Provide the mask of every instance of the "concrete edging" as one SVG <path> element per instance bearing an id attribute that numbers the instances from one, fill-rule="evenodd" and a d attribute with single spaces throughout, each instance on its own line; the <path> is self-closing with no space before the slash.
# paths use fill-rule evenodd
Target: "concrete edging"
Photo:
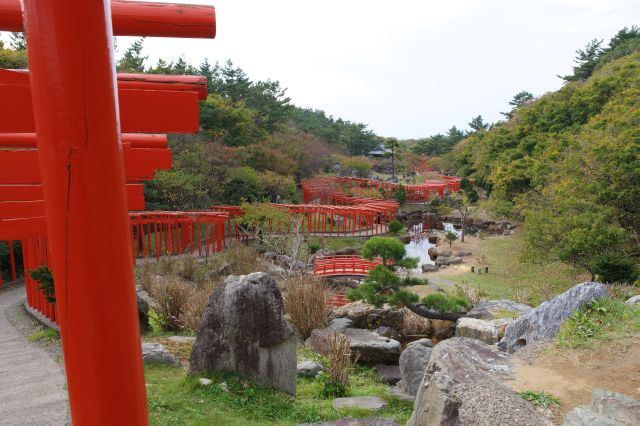
<path id="1" fill-rule="evenodd" d="M 55 330 L 59 333 L 60 329 L 58 325 L 33 308 L 29 306 L 26 299 L 23 301 L 23 306 L 26 312 L 39 322 L 45 326 L 51 328 Z"/>

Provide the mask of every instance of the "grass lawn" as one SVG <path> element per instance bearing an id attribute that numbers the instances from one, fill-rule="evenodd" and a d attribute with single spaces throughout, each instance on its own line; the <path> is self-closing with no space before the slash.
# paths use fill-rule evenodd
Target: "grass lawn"
<path id="1" fill-rule="evenodd" d="M 293 425 L 349 417 L 370 417 L 374 415 L 371 411 L 350 409 L 336 410 L 331 407 L 331 399 L 321 398 L 322 384 L 313 379 L 298 378 L 296 399 L 270 389 L 257 387 L 233 374 L 219 374 L 203 376 L 189 376 L 184 369 L 154 365 L 145 367 L 150 420 L 152 425 L 207 425 L 216 424 L 249 426 L 266 424 L 283 425 Z M 375 413 L 376 417 L 392 418 L 404 425 L 412 411 L 412 403 L 400 400 L 388 394 L 388 387 L 380 383 L 373 369 L 359 366 L 352 376 L 348 396 L 376 395 L 386 400 L 389 406 L 383 411 Z M 302 347 L 298 355 L 299 360 L 308 359 L 325 360 Z M 207 377 L 213 380 L 213 384 L 205 387 L 199 384 L 199 377 Z"/>
<path id="2" fill-rule="evenodd" d="M 525 263 L 520 260 L 524 242 L 521 232 L 508 237 L 493 237 L 478 241 L 477 247 L 473 251 L 473 258 L 478 259 L 483 259 L 485 264 L 489 266 L 489 274 L 478 275 L 470 272 L 468 266 L 461 270 L 444 269 L 436 273 L 427 275 L 435 284 L 445 287 L 450 287 L 454 284 L 466 284 L 472 287 L 483 289 L 488 293 L 490 299 L 509 298 L 516 300 L 539 304 L 541 297 L 558 294 L 575 284 L 590 279 L 584 270 L 559 262 L 544 264 Z"/>

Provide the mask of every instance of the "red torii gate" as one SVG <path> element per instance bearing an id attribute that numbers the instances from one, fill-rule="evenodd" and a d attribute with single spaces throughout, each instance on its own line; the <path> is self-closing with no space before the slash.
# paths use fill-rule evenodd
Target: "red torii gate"
<path id="1" fill-rule="evenodd" d="M 19 0 L 0 0 L 0 31 L 27 31 L 29 84 L 20 84 L 18 72 L 13 74 L 14 84 L 0 83 L 3 98 L 15 99 L 15 110 L 3 111 L 0 132 L 36 132 L 40 174 L 45 205 L 49 260 L 53 268 L 73 424 L 149 424 L 138 328 L 131 247 L 121 132 L 150 132 L 185 131 L 157 129 L 157 117 L 147 112 L 158 105 L 177 106 L 165 100 L 171 98 L 184 107 L 183 118 L 193 119 L 192 112 L 196 111 L 195 127 L 186 131 L 197 131 L 197 92 L 187 96 L 155 96 L 127 89 L 116 90 L 112 48 L 112 34 L 146 36 L 215 37 L 215 13 L 212 7 L 97 0 L 23 0 L 24 16 Z M 12 230 L 21 239 L 45 220 L 40 217 L 2 221 L 0 228 Z M 125 102 L 118 107 L 118 98 Z M 120 311 L 113 315 L 115 305 Z"/>

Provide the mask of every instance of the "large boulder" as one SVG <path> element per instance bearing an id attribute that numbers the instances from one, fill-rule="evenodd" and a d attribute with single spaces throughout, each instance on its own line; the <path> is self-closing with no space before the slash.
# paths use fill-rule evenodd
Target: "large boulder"
<path id="1" fill-rule="evenodd" d="M 424 425 L 488 425 L 527 425 L 550 425 L 549 421 L 528 402 L 521 398 L 521 396 L 500 382 L 510 377 L 511 369 L 508 357 L 494 346 L 487 345 L 477 340 L 456 337 L 439 343 L 434 347 L 415 401 L 413 413 L 407 425 L 413 426 Z"/>
<path id="2" fill-rule="evenodd" d="M 265 273 L 258 272 L 243 276 L 230 276 L 214 290 L 209 298 L 190 358 L 190 371 L 194 373 L 204 371 L 235 371 L 254 379 L 261 384 L 274 387 L 290 394 L 295 394 L 296 386 L 296 342 L 295 331 L 292 325 L 284 319 L 284 313 L 282 296 L 274 280 Z"/>
<path id="3" fill-rule="evenodd" d="M 640 304 L 640 295 L 636 295 L 628 299 L 625 303 L 629 305 Z"/>
<path id="4" fill-rule="evenodd" d="M 347 328 L 339 331 L 342 334 L 349 340 L 351 351 L 354 357 L 359 352 L 359 361 L 363 363 L 372 365 L 381 364 L 393 364 L 397 363 L 401 352 L 401 344 L 396 340 L 384 337 L 378 334 L 368 330 L 352 328 Z M 313 330 L 310 336 L 304 343 L 309 347 L 319 353 L 325 354 L 328 353 L 328 338 L 337 331 L 332 329 L 327 328 Z"/>
<path id="5" fill-rule="evenodd" d="M 354 302 L 343 306 L 335 310 L 334 314 L 336 318 L 347 318 L 351 320 L 354 328 L 359 328 L 374 329 L 380 326 L 386 326 L 397 330 L 402 329 L 405 314 L 402 310 L 389 307 L 382 307 L 378 308 L 370 304 L 359 302 Z"/>
<path id="6" fill-rule="evenodd" d="M 538 341 L 551 341 L 556 335 L 564 321 L 576 311 L 594 300 L 601 299 L 607 296 L 608 292 L 605 286 L 599 283 L 591 282 L 586 282 L 577 285 L 552 299 L 543 303 L 538 307 L 523 315 L 509 325 L 506 330 L 504 339 L 500 343 L 500 347 L 511 353 L 528 344 Z"/>
<path id="7" fill-rule="evenodd" d="M 138 315 L 140 331 L 141 333 L 145 333 L 151 330 L 151 327 L 149 321 L 149 304 L 145 298 L 138 291 L 137 295 L 137 299 Z"/>
<path id="8" fill-rule="evenodd" d="M 503 299 L 501 300 L 492 300 L 479 302 L 468 312 L 467 317 L 476 318 L 486 320 L 490 320 L 504 318 L 516 318 L 531 311 L 533 308 L 525 304 L 515 302 L 510 300 Z"/>
<path id="9" fill-rule="evenodd" d="M 458 337 L 466 337 L 476 339 L 490 345 L 498 343 L 503 336 L 506 328 L 513 320 L 506 318 L 491 320 L 490 321 L 473 318 L 468 318 L 461 318 L 457 321 L 455 335 Z"/>
<path id="10" fill-rule="evenodd" d="M 420 339 L 409 344 L 402 353 L 399 360 L 399 364 L 401 379 L 397 385 L 398 389 L 403 393 L 415 397 L 417 393 L 424 374 L 425 369 L 431 355 L 433 347 L 433 343 L 428 339 Z"/>
<path id="11" fill-rule="evenodd" d="M 588 426 L 592 425 L 605 426 L 633 426 L 640 425 L 640 401 L 629 396 L 602 389 L 595 389 L 592 393 L 592 399 L 590 405 L 577 407 L 567 413 L 564 419 L 563 426 Z"/>

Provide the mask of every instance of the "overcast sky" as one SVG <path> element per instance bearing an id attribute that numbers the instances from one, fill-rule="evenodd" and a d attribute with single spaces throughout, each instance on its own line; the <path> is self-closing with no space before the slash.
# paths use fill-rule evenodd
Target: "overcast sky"
<path id="1" fill-rule="evenodd" d="M 513 95 L 521 90 L 527 90 L 538 96 L 561 87 L 562 82 L 556 75 L 571 72 L 574 52 L 593 38 L 604 38 L 605 42 L 622 27 L 640 24 L 640 2 L 636 0 L 452 0 L 446 1 L 412 0 L 381 1 L 375 0 L 179 0 L 184 3 L 213 4 L 217 12 L 217 36 L 215 40 L 147 39 L 144 46 L 151 65 L 160 57 L 173 60 L 183 53 L 188 61 L 198 64 L 206 57 L 212 62 L 230 59 L 253 79 L 273 79 L 281 82 L 296 105 L 321 109 L 334 116 L 364 123 L 380 135 L 404 138 L 418 138 L 445 131 L 453 125 L 464 128 L 472 117 L 480 114 L 489 121 L 497 121 Z M 119 55 L 133 39 L 120 36 Z"/>

